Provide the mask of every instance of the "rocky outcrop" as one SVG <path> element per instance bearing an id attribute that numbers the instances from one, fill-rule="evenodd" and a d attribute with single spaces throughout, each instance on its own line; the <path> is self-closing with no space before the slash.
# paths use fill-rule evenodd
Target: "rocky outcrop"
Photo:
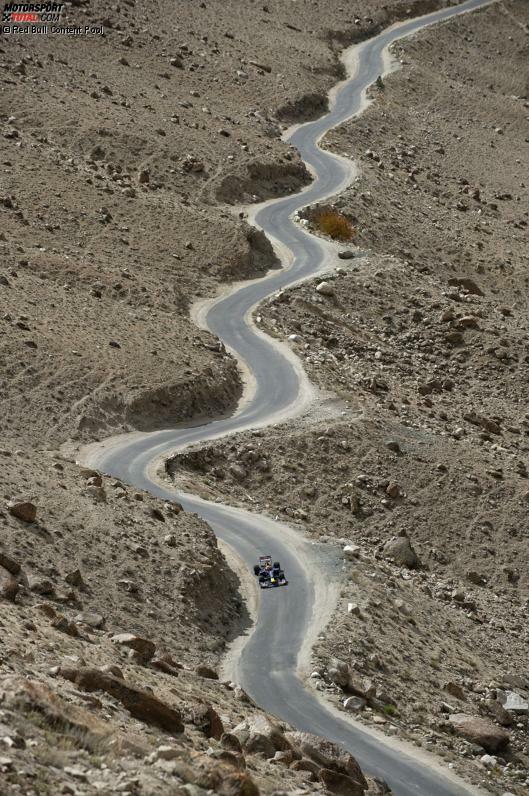
<path id="1" fill-rule="evenodd" d="M 318 118 L 328 111 L 328 97 L 326 94 L 312 93 L 308 93 L 301 96 L 295 100 L 284 105 L 279 108 L 276 113 L 277 117 L 280 121 L 291 123 L 297 123 L 309 121 Z"/>
<path id="2" fill-rule="evenodd" d="M 325 773 L 319 772 L 323 782 L 327 781 L 332 792 L 343 794 L 347 793 L 352 796 L 357 794 L 361 795 L 368 788 L 368 784 L 355 758 L 333 742 L 310 733 L 302 732 L 289 732 L 284 735 L 293 748 L 298 750 L 301 754 L 321 768 Z"/>
<path id="3" fill-rule="evenodd" d="M 213 366 L 207 366 L 199 372 L 183 374 L 178 378 L 160 371 L 158 385 L 125 387 L 120 393 L 112 392 L 106 387 L 84 398 L 76 404 L 71 422 L 74 427 L 74 435 L 80 438 L 95 439 L 115 428 L 133 430 L 150 431 L 193 418 L 222 415 L 235 409 L 242 392 L 242 386 L 236 362 L 233 358 L 226 355 L 220 343 L 213 341 L 209 346 L 223 359 Z M 98 489 L 94 486 L 94 498 Z"/>
<path id="4" fill-rule="evenodd" d="M 271 243 L 263 231 L 259 230 L 242 220 L 230 238 L 231 255 L 225 257 L 215 263 L 214 273 L 223 281 L 234 281 L 262 276 L 271 269 L 280 267 L 280 263 Z"/>
<path id="5" fill-rule="evenodd" d="M 282 728 L 278 723 L 263 714 L 250 717 L 246 719 L 234 728 L 233 735 L 237 737 L 245 751 L 252 753 L 260 753 L 269 758 L 273 758 L 276 752 L 290 750 L 290 744 L 286 739 Z"/>
<path id="6" fill-rule="evenodd" d="M 386 542 L 383 547 L 382 553 L 385 558 L 393 560 L 396 565 L 411 569 L 415 569 L 420 567 L 421 563 L 418 556 L 406 534 L 401 536 L 393 537 Z"/>
<path id="7" fill-rule="evenodd" d="M 179 711 L 163 702 L 154 696 L 133 686 L 127 684 L 121 679 L 95 668 L 76 668 L 60 667 L 58 674 L 74 683 L 80 688 L 89 692 L 102 691 L 117 699 L 130 713 L 133 717 L 145 722 L 159 727 L 167 731 L 175 733 L 183 732 L 184 728 Z"/>
<path id="8" fill-rule="evenodd" d="M 222 720 L 219 715 L 210 704 L 204 704 L 202 705 L 196 705 L 190 708 L 185 718 L 192 724 L 197 727 L 209 738 L 213 738 L 220 741 L 224 734 L 224 728 Z"/>
<path id="9" fill-rule="evenodd" d="M 253 162 L 246 165 L 245 169 L 231 174 L 223 178 L 215 191 L 216 200 L 230 204 L 248 204 L 299 191 L 303 186 L 309 184 L 312 179 L 304 164 L 300 160 L 277 163 L 269 163 Z"/>
<path id="10" fill-rule="evenodd" d="M 362 796 L 365 792 L 365 788 L 351 777 L 331 769 L 321 769 L 319 773 L 319 778 L 324 785 L 326 790 L 336 796 Z"/>
<path id="11" fill-rule="evenodd" d="M 455 733 L 459 735 L 467 740 L 480 746 L 488 752 L 493 753 L 504 750 L 509 745 L 509 735 L 502 729 L 489 720 L 484 718 L 463 714 L 452 714 L 450 717 L 450 723 Z"/>
<path id="12" fill-rule="evenodd" d="M 122 633 L 112 637 L 112 642 L 117 645 L 126 648 L 131 651 L 135 660 L 140 663 L 146 663 L 153 658 L 157 646 L 151 641 L 130 633 Z"/>

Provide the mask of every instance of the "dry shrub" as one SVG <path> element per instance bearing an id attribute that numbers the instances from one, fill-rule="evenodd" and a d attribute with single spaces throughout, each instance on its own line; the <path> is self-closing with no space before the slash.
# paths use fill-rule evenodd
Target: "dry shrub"
<path id="1" fill-rule="evenodd" d="M 334 239 L 342 241 L 348 241 L 352 239 L 354 235 L 354 229 L 349 219 L 339 212 L 333 209 L 324 209 L 315 216 L 314 223 L 317 229 Z"/>

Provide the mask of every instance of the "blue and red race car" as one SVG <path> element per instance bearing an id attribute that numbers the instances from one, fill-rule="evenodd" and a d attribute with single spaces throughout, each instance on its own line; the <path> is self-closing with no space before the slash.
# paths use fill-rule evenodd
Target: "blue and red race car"
<path id="1" fill-rule="evenodd" d="M 273 588 L 280 586 L 284 586 L 288 584 L 279 562 L 272 562 L 272 557 L 269 555 L 259 557 L 259 563 L 254 566 L 254 574 L 259 578 L 259 585 L 261 589 Z"/>

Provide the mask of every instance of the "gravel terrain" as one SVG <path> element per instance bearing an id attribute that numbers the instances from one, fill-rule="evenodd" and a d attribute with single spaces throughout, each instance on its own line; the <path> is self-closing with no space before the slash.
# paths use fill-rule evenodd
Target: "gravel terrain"
<path id="1" fill-rule="evenodd" d="M 1 44 L 0 130 L 2 143 L 0 205 L 0 386 L 2 490 L 0 555 L 1 635 L 0 773 L 5 794 L 206 793 L 248 796 L 276 791 L 383 794 L 383 785 L 365 781 L 354 760 L 315 739 L 292 737 L 265 718 L 235 685 L 214 679 L 225 645 L 249 624 L 237 580 L 226 564 L 208 527 L 196 518 L 97 473 L 83 470 L 63 450 L 130 429 L 146 430 L 234 410 L 242 390 L 235 363 L 209 334 L 197 330 L 187 317 L 191 303 L 229 281 L 258 276 L 279 265 L 269 243 L 239 217 L 236 205 L 297 190 L 310 179 L 297 155 L 278 139 L 283 126 L 321 114 L 326 105 L 326 92 L 342 74 L 337 55 L 341 48 L 404 16 L 438 7 L 433 1 L 410 2 L 325 3 L 162 2 L 147 7 L 128 0 L 120 5 L 76 0 L 65 7 L 65 24 L 103 24 L 105 37 L 3 36 Z"/>
<path id="2" fill-rule="evenodd" d="M 371 92 L 374 102 L 366 114 L 327 136 L 324 145 L 361 161 L 361 176 L 334 204 L 356 226 L 355 244 L 368 255 L 337 262 L 337 274 L 274 296 L 256 315 L 257 325 L 281 339 L 289 339 L 315 383 L 341 400 L 342 420 L 314 422 L 314 414 L 296 425 L 247 434 L 176 458 L 168 466 L 177 484 L 298 523 L 317 539 L 354 548 L 345 552 L 343 600 L 314 653 L 314 685 L 358 717 L 441 753 L 460 771 L 496 793 L 525 793 L 529 768 L 527 709 L 529 686 L 524 664 L 528 638 L 525 619 L 529 602 L 526 519 L 528 498 L 527 335 L 527 241 L 528 105 L 526 72 L 528 17 L 525 3 L 506 2 L 425 33 L 394 48 L 403 67 Z M 504 694 L 513 691 L 520 698 L 516 711 Z"/>

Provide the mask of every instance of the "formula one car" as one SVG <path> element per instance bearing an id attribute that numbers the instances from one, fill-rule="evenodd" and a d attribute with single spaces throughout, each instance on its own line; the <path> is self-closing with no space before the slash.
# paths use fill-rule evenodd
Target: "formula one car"
<path id="1" fill-rule="evenodd" d="M 259 563 L 254 566 L 254 574 L 259 578 L 259 585 L 261 589 L 271 588 L 288 585 L 284 572 L 281 569 L 279 562 L 272 562 L 272 557 L 269 555 L 259 557 Z"/>

